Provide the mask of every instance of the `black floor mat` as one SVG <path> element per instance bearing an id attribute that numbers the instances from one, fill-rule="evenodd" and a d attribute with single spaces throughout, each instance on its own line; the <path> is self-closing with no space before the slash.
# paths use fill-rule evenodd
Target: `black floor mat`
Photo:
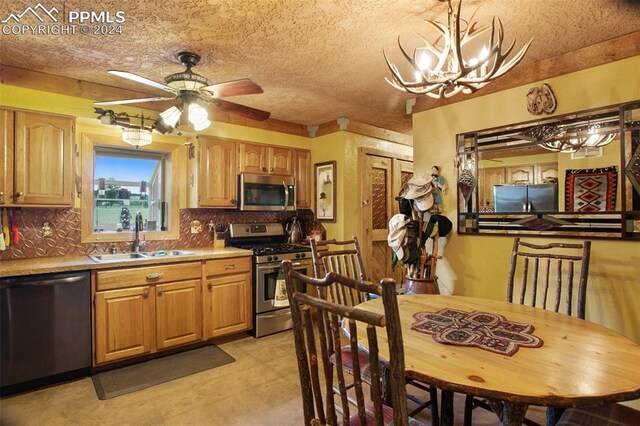
<path id="1" fill-rule="evenodd" d="M 200 348 L 140 363 L 96 374 L 92 376 L 95 389 L 99 399 L 104 400 L 139 390 L 209 369 L 224 365 L 235 361 L 235 359 L 214 344 Z"/>

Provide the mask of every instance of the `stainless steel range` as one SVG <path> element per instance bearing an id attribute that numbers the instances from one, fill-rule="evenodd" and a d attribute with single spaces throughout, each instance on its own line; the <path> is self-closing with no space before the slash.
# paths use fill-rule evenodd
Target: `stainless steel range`
<path id="1" fill-rule="evenodd" d="M 286 259 L 291 260 L 295 270 L 309 276 L 313 275 L 311 252 L 310 247 L 286 244 L 287 236 L 281 223 L 251 223 L 249 224 L 230 224 L 230 246 L 253 250 L 253 287 L 254 327 L 252 333 L 255 337 L 260 337 L 292 328 L 291 312 L 288 306 L 278 306 L 274 303 L 276 291 L 276 282 L 281 262 Z"/>

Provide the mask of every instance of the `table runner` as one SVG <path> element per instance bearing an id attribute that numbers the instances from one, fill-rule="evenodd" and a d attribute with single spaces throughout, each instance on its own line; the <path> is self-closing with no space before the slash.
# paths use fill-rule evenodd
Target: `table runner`
<path id="1" fill-rule="evenodd" d="M 431 335 L 437 343 L 467 346 L 474 346 L 481 349 L 504 355 L 513 356 L 521 347 L 540 348 L 543 344 L 543 340 L 531 334 L 534 330 L 534 325 L 510 321 L 501 315 L 487 312 L 477 311 L 469 312 L 446 308 L 436 312 L 419 312 L 413 315 L 415 322 L 411 324 L 411 329 Z"/>

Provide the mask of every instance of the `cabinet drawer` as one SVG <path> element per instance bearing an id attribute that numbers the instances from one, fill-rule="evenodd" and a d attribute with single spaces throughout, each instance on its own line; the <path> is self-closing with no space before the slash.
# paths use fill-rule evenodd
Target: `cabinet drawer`
<path id="1" fill-rule="evenodd" d="M 193 279 L 200 279 L 201 275 L 201 262 L 190 262 L 188 263 L 180 263 L 121 269 L 102 271 L 97 271 L 97 291 L 135 286 Z"/>
<path id="2" fill-rule="evenodd" d="M 206 261 L 205 272 L 206 276 L 245 272 L 251 272 L 251 257 L 240 257 L 238 258 L 229 258 L 212 260 Z"/>

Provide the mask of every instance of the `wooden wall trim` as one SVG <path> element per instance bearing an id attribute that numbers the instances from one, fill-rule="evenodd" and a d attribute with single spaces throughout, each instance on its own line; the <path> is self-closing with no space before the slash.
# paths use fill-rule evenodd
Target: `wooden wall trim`
<path id="1" fill-rule="evenodd" d="M 101 100 L 139 98 L 153 96 L 162 96 L 167 95 L 149 91 L 145 92 L 129 90 L 111 86 L 79 80 L 61 76 L 0 64 L 0 82 L 4 84 L 70 96 L 89 99 L 96 101 Z M 214 121 L 226 123 L 301 136 L 308 137 L 308 131 L 306 125 L 293 123 L 271 118 L 261 122 L 226 113 L 217 109 L 210 108 L 210 115 Z M 170 102 L 160 102 L 136 104 L 137 107 L 153 111 L 161 111 L 174 104 Z"/>
<path id="2" fill-rule="evenodd" d="M 571 52 L 524 66 L 520 65 L 476 93 L 469 95 L 460 95 L 447 99 L 435 99 L 425 96 L 418 97 L 413 109 L 413 113 L 429 110 L 489 94 L 525 85 L 534 82 L 586 69 L 635 56 L 640 54 L 640 30 L 617 38 L 612 39 Z"/>
<path id="3" fill-rule="evenodd" d="M 352 120 L 348 120 L 348 124 L 344 130 L 349 132 L 404 145 L 413 146 L 413 140 L 412 136 L 390 130 L 385 129 Z M 320 124 L 317 132 L 316 137 L 327 135 L 342 130 L 336 120 L 332 120 L 332 121 Z"/>

